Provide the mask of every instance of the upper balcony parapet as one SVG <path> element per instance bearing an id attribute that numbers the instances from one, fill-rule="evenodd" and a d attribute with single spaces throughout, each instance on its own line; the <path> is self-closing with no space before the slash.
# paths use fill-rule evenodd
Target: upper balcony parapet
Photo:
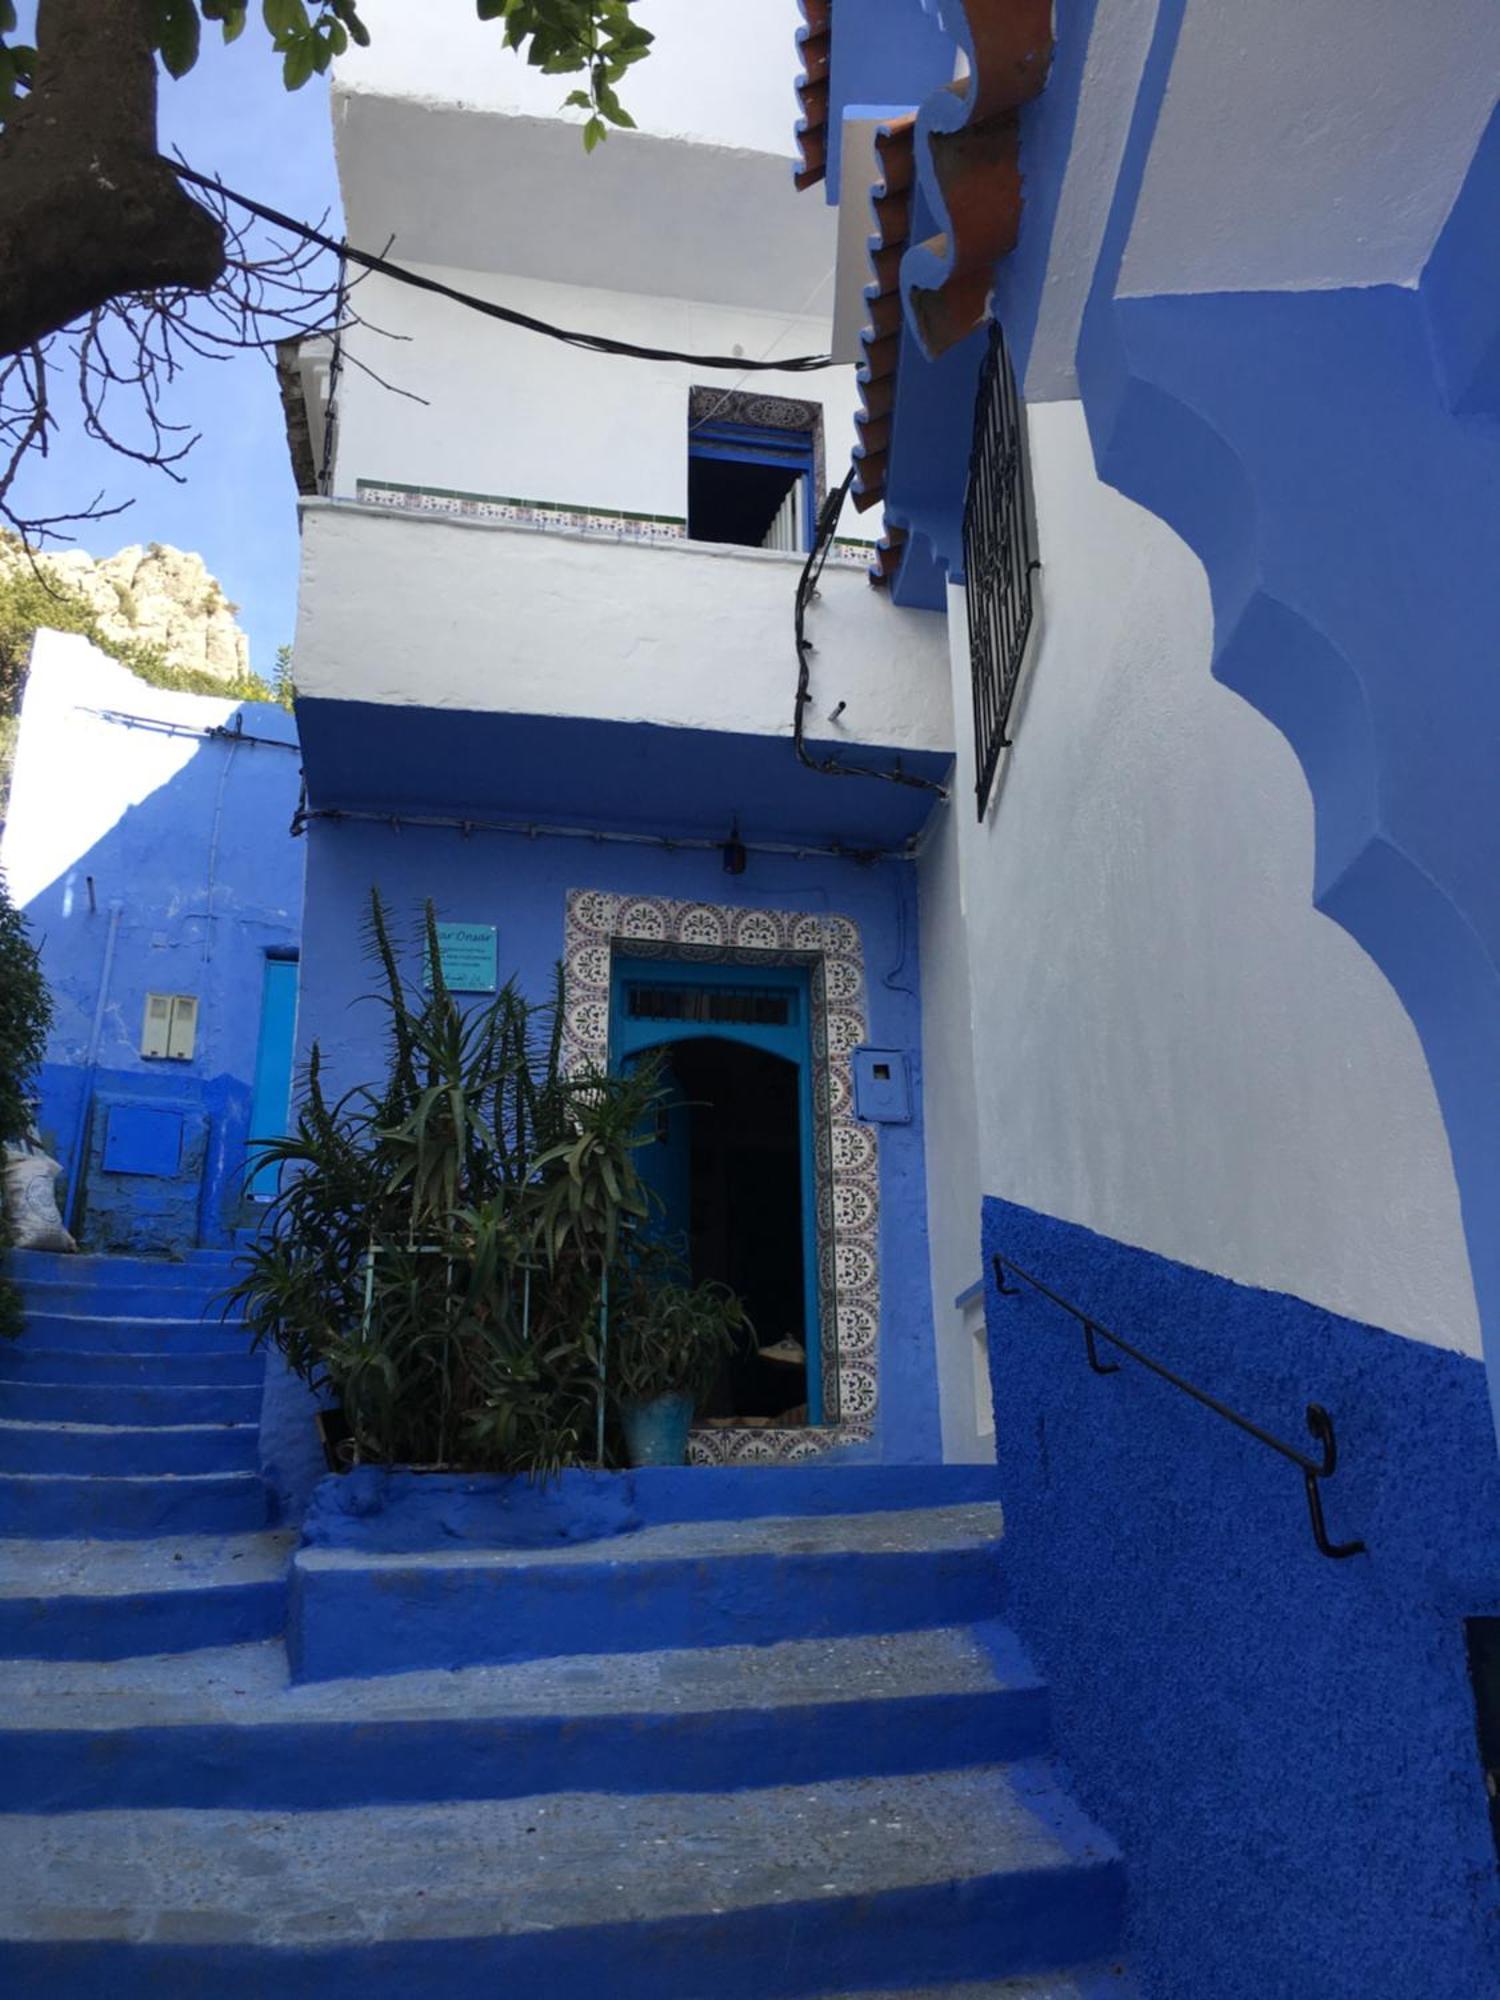
<path id="1" fill-rule="evenodd" d="M 303 573 L 296 653 L 299 694 L 308 698 L 483 713 L 585 718 L 790 739 L 797 665 L 792 617 L 800 555 L 687 540 L 680 521 L 371 487 L 356 501 L 310 499 L 303 504 Z M 814 623 L 812 736 L 837 745 L 949 756 L 953 744 L 945 621 L 893 606 L 866 582 L 863 546 L 853 545 L 845 561 L 824 568 Z"/>

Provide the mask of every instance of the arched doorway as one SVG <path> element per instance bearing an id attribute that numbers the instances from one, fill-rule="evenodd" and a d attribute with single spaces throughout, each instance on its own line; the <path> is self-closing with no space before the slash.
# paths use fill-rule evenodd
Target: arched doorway
<path id="1" fill-rule="evenodd" d="M 661 1205 L 653 1228 L 679 1252 L 691 1282 L 719 1281 L 732 1287 L 746 1303 L 755 1331 L 729 1363 L 700 1413 L 704 1421 L 791 1426 L 823 1420 L 813 1199 L 807 984 L 804 968 L 756 969 L 630 960 L 616 969 L 611 1006 L 613 1061 L 633 1062 L 652 1052 L 662 1064 L 665 1095 L 637 1164 Z"/>

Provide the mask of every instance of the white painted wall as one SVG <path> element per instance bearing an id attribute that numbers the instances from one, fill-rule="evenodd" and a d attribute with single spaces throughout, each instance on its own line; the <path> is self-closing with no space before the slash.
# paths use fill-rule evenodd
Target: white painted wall
<path id="1" fill-rule="evenodd" d="M 982 1332 L 982 1309 L 956 1303 L 980 1276 L 981 1185 L 967 938 L 959 863 L 959 817 L 971 808 L 968 797 L 957 795 L 935 812 L 918 865 L 922 1015 L 922 1068 L 929 1248 L 944 1461 L 982 1461 L 993 1457 L 994 1443 L 988 1400 L 988 1376 L 976 1330 Z"/>
<path id="2" fill-rule="evenodd" d="M 1449 0 L 1423 6 L 1395 0 L 1189 0 L 1122 274 L 1122 294 L 1416 284 L 1496 100 L 1500 65 L 1500 10 L 1492 0 Z"/>
<path id="3" fill-rule="evenodd" d="M 100 845 L 125 816 L 184 773 L 203 747 L 203 730 L 227 725 L 246 705 L 240 700 L 163 690 L 149 685 L 78 635 L 42 630 L 36 635 L 25 689 L 9 805 L 0 848 L 0 859 L 15 905 L 27 907 L 50 885 L 75 876 L 64 892 L 65 915 L 86 890 L 75 866 Z M 295 743 L 295 725 L 287 715 L 276 733 Z"/>
<path id="4" fill-rule="evenodd" d="M 653 547 L 315 500 L 303 508 L 303 563 L 296 651 L 298 690 L 305 696 L 476 711 L 577 716 L 789 737 L 794 674 L 792 606 L 801 557 L 682 541 Z M 828 566 L 821 581 L 810 732 L 821 739 L 939 750 L 952 746 L 945 622 L 931 613 L 899 610 L 868 585 L 863 569 Z M 848 705 L 837 726 L 823 719 L 839 699 Z"/>
<path id="5" fill-rule="evenodd" d="M 986 824 L 964 809 L 974 764 L 966 726 L 969 676 L 961 592 L 950 598 L 958 753 L 955 816 L 969 957 L 980 1183 L 985 1190 L 1242 1282 L 1286 1291 L 1358 1319 L 1476 1356 L 1480 1341 L 1448 1144 L 1418 1037 L 1389 984 L 1357 944 L 1311 906 L 1313 806 L 1292 750 L 1268 722 L 1210 678 L 1211 608 L 1201 565 L 1165 525 L 1096 480 L 1080 405 L 1058 401 L 1029 411 L 1045 617 L 1024 704 Z M 957 1084 L 941 1081 L 929 1144 L 967 1144 Z M 952 931 L 952 884 L 928 879 L 926 922 L 939 952 Z M 954 1015 L 949 968 L 923 963 L 928 1004 Z"/>
<path id="6" fill-rule="evenodd" d="M 796 32 L 802 18 L 795 0 L 636 0 L 631 14 L 657 37 L 649 56 L 628 73 L 619 93 L 641 131 L 790 156 L 794 153 Z M 361 13 L 371 30 L 372 45 L 367 51 L 352 50 L 335 66 L 338 83 L 349 89 L 447 100 L 489 110 L 535 116 L 558 115 L 562 101 L 581 79 L 544 76 L 504 48 L 500 23 L 479 24 L 472 0 L 361 0 Z"/>
<path id="7" fill-rule="evenodd" d="M 822 404 L 829 483 L 837 484 L 847 466 L 857 399 L 852 367 L 802 374 L 726 372 L 592 354 L 477 315 L 434 296 L 375 277 L 360 288 L 359 311 L 370 324 L 351 335 L 348 350 L 392 384 L 426 400 L 391 393 L 350 364 L 340 389 L 336 492 L 352 498 L 360 478 L 680 517 L 686 515 L 689 386 L 795 398 Z M 602 331 L 639 344 L 759 358 L 827 351 L 827 318 L 801 317 L 439 269 L 429 274 L 559 325 Z M 850 538 L 871 538 L 880 524 L 847 506 L 839 531 Z"/>

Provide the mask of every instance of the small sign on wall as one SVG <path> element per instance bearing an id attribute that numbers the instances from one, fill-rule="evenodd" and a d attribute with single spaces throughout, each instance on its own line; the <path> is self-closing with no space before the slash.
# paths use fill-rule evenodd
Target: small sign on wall
<path id="1" fill-rule="evenodd" d="M 492 925 L 439 922 L 436 927 L 440 964 L 444 983 L 454 993 L 494 993 L 497 989 L 497 927 Z M 431 984 L 430 967 L 426 983 Z"/>

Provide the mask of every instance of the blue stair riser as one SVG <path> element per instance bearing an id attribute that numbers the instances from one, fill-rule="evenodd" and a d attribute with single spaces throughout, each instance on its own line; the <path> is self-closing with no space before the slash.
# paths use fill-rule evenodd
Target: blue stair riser
<path id="1" fill-rule="evenodd" d="M 92 1316 L 179 1317 L 201 1317 L 217 1323 L 222 1315 L 224 1286 L 218 1282 L 205 1283 L 196 1278 L 182 1283 L 86 1283 L 51 1281 L 24 1281 L 21 1286 L 22 1303 L 27 1313 L 72 1313 Z"/>
<path id="2" fill-rule="evenodd" d="M 106 1993 L 114 2000 L 167 2000 L 210 1993 L 219 2000 L 391 2000 L 462 2000 L 481 1992 L 546 1995 L 551 2000 L 722 2000 L 806 2000 L 806 1996 L 1041 1972 L 1114 1952 L 1120 1933 L 1124 1889 L 1118 1863 L 1099 1862 L 851 1897 L 781 1903 L 709 1915 L 465 1938 L 424 1938 L 363 1947 L 307 1947 L 269 1951 L 229 1944 L 128 1946 L 112 1941 L 61 1944 L 0 1942 L 0 1987 L 64 1999 Z"/>
<path id="3" fill-rule="evenodd" d="M 186 1386 L 158 1383 L 32 1380 L 22 1377 L 0 1380 L 0 1418 L 31 1422 L 169 1425 L 204 1423 L 255 1424 L 259 1420 L 262 1396 L 259 1384 Z"/>
<path id="4" fill-rule="evenodd" d="M 296 1677 L 316 1679 L 591 1653 L 638 1651 L 896 1631 L 969 1622 L 977 1610 L 992 1611 L 997 1584 L 997 1548 L 985 1547 L 907 1553 L 753 1554 L 714 1557 L 711 1561 L 539 1564 L 520 1567 L 405 1566 L 384 1568 L 293 1568 L 288 1647 Z"/>
<path id="5" fill-rule="evenodd" d="M 77 1538 L 116 1539 L 178 1534 L 246 1533 L 268 1525 L 267 1492 L 255 1474 L 238 1472 L 194 1478 L 50 1477 L 0 1472 L 0 1536 L 39 1539 Z"/>
<path id="6" fill-rule="evenodd" d="M 57 1314 L 30 1314 L 21 1343 L 55 1351 L 83 1351 L 92 1353 L 155 1352 L 244 1354 L 250 1350 L 249 1336 L 239 1326 L 194 1318 L 115 1318 Z"/>
<path id="7" fill-rule="evenodd" d="M 259 1429 L 254 1423 L 238 1427 L 222 1424 L 183 1430 L 144 1427 L 93 1431 L 44 1426 L 33 1429 L 0 1425 L 0 1473 L 15 1472 L 137 1476 L 253 1472 L 259 1464 Z M 11 1415 L 0 1391 L 0 1416 Z"/>
<path id="8" fill-rule="evenodd" d="M 519 1797 L 571 1789 L 623 1793 L 719 1791 L 964 1768 L 976 1760 L 1007 1761 L 1039 1755 L 1048 1747 L 1047 1702 L 1042 1688 L 705 1712 L 394 1721 L 384 1719 L 297 1725 L 211 1725 L 46 1731 L 0 1727 L 0 1813 L 158 1807 L 287 1810 Z"/>
<path id="9" fill-rule="evenodd" d="M 257 1386 L 263 1381 L 265 1362 L 261 1354 L 158 1351 L 139 1353 L 96 1353 L 75 1349 L 54 1349 L 33 1345 L 27 1340 L 16 1343 L 0 1341 L 0 1398 L 11 1380 L 57 1383 L 78 1382 L 102 1385 L 115 1382 L 138 1385 Z"/>
<path id="10" fill-rule="evenodd" d="M 20 1283 L 31 1280 L 89 1283 L 172 1282 L 223 1282 L 241 1258 L 241 1252 L 228 1250 L 195 1250 L 182 1260 L 138 1256 L 15 1250 L 4 1256 L 3 1272 Z"/>
<path id="11" fill-rule="evenodd" d="M 184 1589 L 93 1597 L 0 1598 L 0 1653 L 13 1658 L 48 1660 L 113 1660 L 142 1655 L 193 1651 L 277 1638 L 285 1626 L 286 1592 L 285 1580 L 278 1579 L 199 1590 Z"/>

